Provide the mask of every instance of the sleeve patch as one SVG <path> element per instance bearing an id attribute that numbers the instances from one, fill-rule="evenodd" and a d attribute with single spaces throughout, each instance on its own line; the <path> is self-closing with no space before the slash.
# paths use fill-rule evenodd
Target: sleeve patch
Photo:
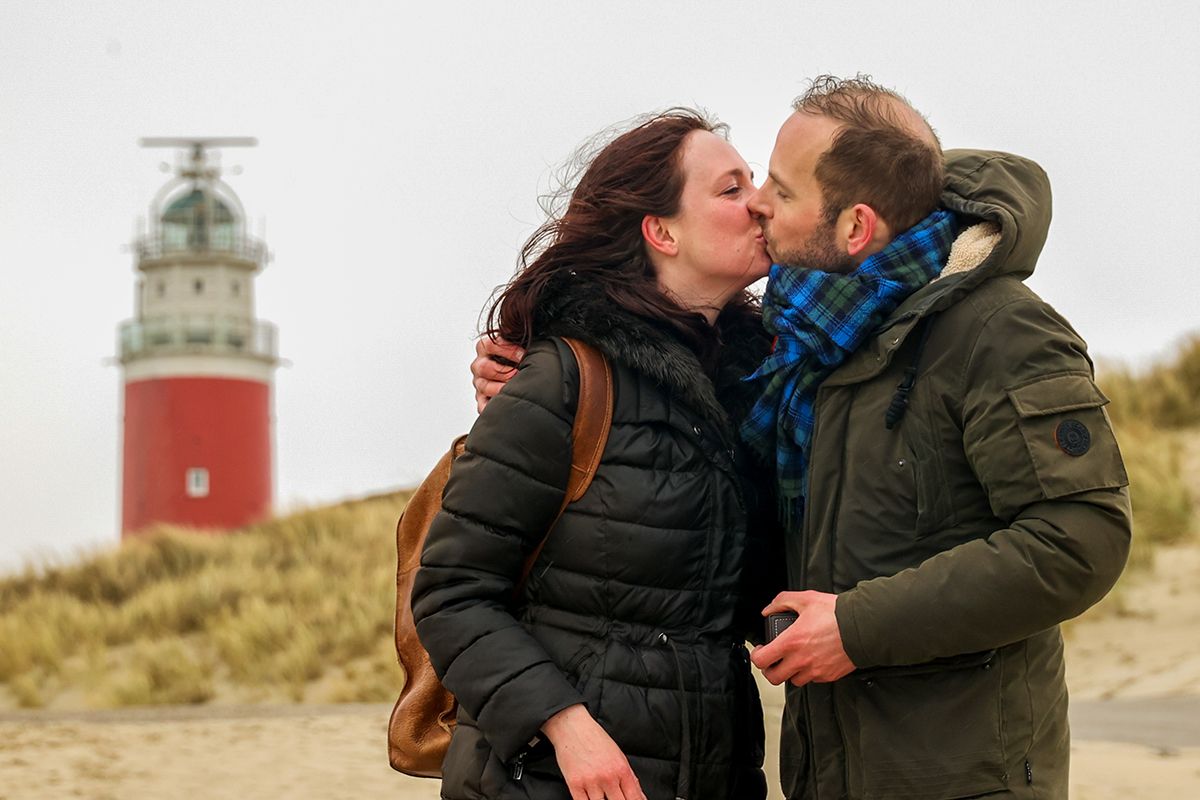
<path id="1" fill-rule="evenodd" d="M 1055 430 L 1055 439 L 1059 447 L 1069 456 L 1080 457 L 1087 453 L 1091 445 L 1091 439 L 1090 432 L 1086 425 L 1074 419 L 1066 419 L 1059 423 Z"/>

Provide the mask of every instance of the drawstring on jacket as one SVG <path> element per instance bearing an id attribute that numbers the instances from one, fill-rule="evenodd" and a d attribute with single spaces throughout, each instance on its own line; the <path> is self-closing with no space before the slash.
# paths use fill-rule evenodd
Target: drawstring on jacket
<path id="1" fill-rule="evenodd" d="M 659 643 L 669 645 L 673 654 L 677 677 L 681 708 L 681 728 L 679 770 L 675 800 L 687 800 L 690 788 L 691 756 L 691 733 L 689 704 L 681 658 L 675 643 L 665 632 L 658 635 Z"/>
<path id="2" fill-rule="evenodd" d="M 918 323 L 922 328 L 916 347 L 909 365 L 904 371 L 904 375 L 893 396 L 885 415 L 885 425 L 887 430 L 893 430 L 902 419 L 907 409 L 910 394 L 915 384 L 921 358 L 932 328 L 930 318 L 926 317 Z"/>

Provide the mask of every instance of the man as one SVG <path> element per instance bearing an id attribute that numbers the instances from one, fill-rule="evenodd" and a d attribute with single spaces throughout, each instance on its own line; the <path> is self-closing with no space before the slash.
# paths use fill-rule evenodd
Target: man
<path id="1" fill-rule="evenodd" d="M 771 683 L 789 682 L 780 750 L 783 787 L 788 798 L 867 798 L 1066 797 L 1069 739 L 1060 622 L 1081 613 L 1107 592 L 1123 568 L 1130 537 L 1127 479 L 1082 340 L 1058 314 L 1024 285 L 1045 240 L 1050 218 L 1049 182 L 1035 164 L 1006 154 L 953 151 L 944 156 L 929 124 L 898 95 L 866 80 L 822 77 L 795 104 L 771 155 L 769 176 L 751 203 L 776 264 L 764 300 L 764 324 L 779 337 L 776 351 L 755 375 L 763 394 L 742 431 L 748 443 L 776 465 L 790 585 L 764 612 L 794 611 L 798 620 L 751 656 Z M 476 360 L 477 388 L 489 390 L 487 366 Z"/>
<path id="2" fill-rule="evenodd" d="M 803 513 L 787 527 L 789 583 L 807 591 L 782 593 L 765 613 L 791 609 L 799 620 L 751 657 L 772 683 L 789 682 L 781 761 L 788 797 L 962 798 L 999 792 L 1016 797 L 1066 797 L 1069 748 L 1060 622 L 1084 611 L 1110 589 L 1125 564 L 1130 532 L 1127 480 L 1083 342 L 1064 320 L 1020 281 L 1031 273 L 1049 225 L 1049 186 L 1031 163 L 1003 154 L 949 153 L 945 190 L 931 199 L 929 186 L 941 186 L 940 145 L 924 120 L 900 96 L 864 80 L 822 79 L 797 101 L 772 152 L 769 177 L 752 201 L 775 262 L 836 272 L 865 269 L 903 230 L 941 205 L 965 226 L 938 277 L 905 297 L 822 382 L 814 398 Z"/>

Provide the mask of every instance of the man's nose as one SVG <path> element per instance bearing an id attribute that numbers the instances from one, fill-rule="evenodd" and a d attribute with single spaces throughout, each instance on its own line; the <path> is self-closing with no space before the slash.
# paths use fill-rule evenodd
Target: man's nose
<path id="1" fill-rule="evenodd" d="M 756 218 L 770 218 L 770 205 L 762 201 L 762 189 L 760 188 L 753 192 L 747 201 L 747 208 L 752 217 Z"/>

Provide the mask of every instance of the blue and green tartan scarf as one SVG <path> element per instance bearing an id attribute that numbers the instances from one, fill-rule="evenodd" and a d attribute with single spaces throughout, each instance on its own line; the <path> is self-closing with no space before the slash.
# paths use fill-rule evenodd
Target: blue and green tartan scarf
<path id="1" fill-rule="evenodd" d="M 759 382 L 761 395 L 740 429 L 742 439 L 766 462 L 774 451 L 780 507 L 789 526 L 802 518 L 816 395 L 819 385 L 910 295 L 933 279 L 945 265 L 957 229 L 954 214 L 939 209 L 899 236 L 848 275 L 773 264 L 763 302 L 763 323 L 767 331 L 777 337 L 773 351 L 746 381 Z"/>

